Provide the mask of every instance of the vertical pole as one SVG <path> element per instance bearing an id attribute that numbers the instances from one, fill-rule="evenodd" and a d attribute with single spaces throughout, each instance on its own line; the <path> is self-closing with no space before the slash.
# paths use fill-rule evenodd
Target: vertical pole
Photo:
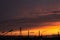
<path id="1" fill-rule="evenodd" d="M 30 36 L 29 32 L 29 28 L 28 31 L 28 40 L 29 40 L 29 36 Z"/>
<path id="2" fill-rule="evenodd" d="M 58 39 L 59 37 L 59 31 L 58 33 Z"/>
<path id="3" fill-rule="evenodd" d="M 28 38 L 29 36 L 29 28 L 28 30 Z"/>
<path id="4" fill-rule="evenodd" d="M 39 38 L 40 36 L 40 30 L 39 32 Z"/>
<path id="5" fill-rule="evenodd" d="M 22 30 L 20 26 L 20 37 L 22 34 Z"/>
<path id="6" fill-rule="evenodd" d="M 39 30 L 39 39 L 41 40 L 41 35 Z"/>
<path id="7" fill-rule="evenodd" d="M 11 37 L 12 35 L 12 30 L 11 32 Z"/>

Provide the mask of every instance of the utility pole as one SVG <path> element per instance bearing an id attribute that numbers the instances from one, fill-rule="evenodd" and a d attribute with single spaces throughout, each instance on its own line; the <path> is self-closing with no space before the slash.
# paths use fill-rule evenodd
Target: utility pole
<path id="1" fill-rule="evenodd" d="M 39 37 L 40 35 L 40 30 L 39 32 Z"/>
<path id="2" fill-rule="evenodd" d="M 28 30 L 28 38 L 29 36 L 29 28 Z"/>
<path id="3" fill-rule="evenodd" d="M 59 31 L 58 33 L 58 39 L 59 37 Z"/>
<path id="4" fill-rule="evenodd" d="M 20 37 L 22 34 L 22 28 L 20 26 Z"/>
<path id="5" fill-rule="evenodd" d="M 11 30 L 11 37 L 13 35 Z"/>

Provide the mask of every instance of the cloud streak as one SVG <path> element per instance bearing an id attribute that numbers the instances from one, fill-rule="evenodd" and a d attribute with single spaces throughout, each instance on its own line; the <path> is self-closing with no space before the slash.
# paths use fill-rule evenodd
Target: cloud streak
<path id="1" fill-rule="evenodd" d="M 28 28 L 32 28 L 39 27 L 40 25 L 40 27 L 44 26 L 53 25 L 50 23 L 56 22 L 60 22 L 60 14 L 52 14 L 48 15 L 40 16 L 36 18 L 24 18 L 11 20 L 6 21 L 2 22 L 0 22 L 0 28 L 1 30 L 4 29 L 8 30 L 12 28 L 20 29 L 18 28 L 21 27 L 24 29 Z"/>

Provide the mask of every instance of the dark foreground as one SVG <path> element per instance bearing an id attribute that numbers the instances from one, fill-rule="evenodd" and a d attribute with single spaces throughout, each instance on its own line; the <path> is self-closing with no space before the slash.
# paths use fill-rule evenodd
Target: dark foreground
<path id="1" fill-rule="evenodd" d="M 54 37 L 50 37 L 44 36 L 46 37 L 41 36 L 37 37 L 38 36 L 0 36 L 0 40 L 60 40 L 60 37 L 56 36 Z"/>

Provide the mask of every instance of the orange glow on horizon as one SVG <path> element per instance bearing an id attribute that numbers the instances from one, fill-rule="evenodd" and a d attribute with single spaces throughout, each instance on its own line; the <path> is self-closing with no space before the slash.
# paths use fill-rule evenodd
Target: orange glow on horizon
<path id="1" fill-rule="evenodd" d="M 32 36 L 36 35 L 34 36 L 39 36 L 39 32 L 40 30 L 40 35 L 47 35 L 58 34 L 59 31 L 60 33 L 60 22 L 54 22 L 50 24 L 53 24 L 49 26 L 46 26 L 34 28 L 29 30 L 29 35 L 34 35 Z M 20 35 L 20 31 L 18 30 L 14 30 L 16 31 L 9 32 L 6 34 L 4 35 L 12 35 L 19 36 Z M 28 30 L 22 30 L 21 35 L 24 35 L 22 36 L 27 35 L 28 35 Z"/>

